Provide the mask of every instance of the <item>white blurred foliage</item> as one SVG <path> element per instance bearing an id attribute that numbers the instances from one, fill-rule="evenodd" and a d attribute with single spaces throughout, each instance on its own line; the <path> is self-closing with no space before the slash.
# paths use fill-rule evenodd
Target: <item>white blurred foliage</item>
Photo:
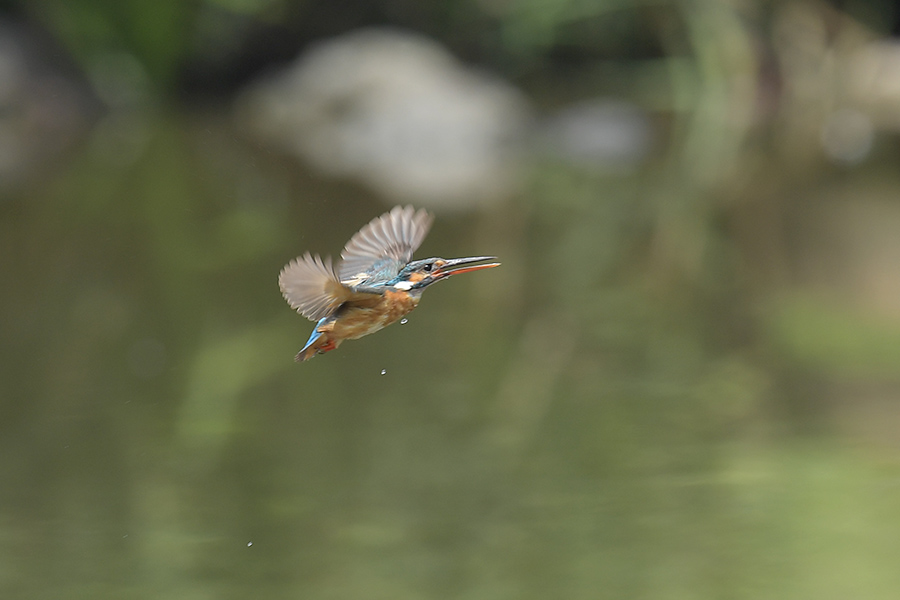
<path id="1" fill-rule="evenodd" d="M 870 157 L 879 137 L 900 133 L 900 42 L 883 38 L 828 3 L 797 1 L 780 4 L 774 13 L 773 45 L 781 71 L 783 136 L 787 141 L 787 155 L 804 156 L 814 136 L 818 137 L 819 147 L 830 161 L 846 165 L 861 164 Z"/>
<path id="2" fill-rule="evenodd" d="M 418 35 L 390 30 L 368 29 L 344 35 L 313 47 L 286 70 L 252 86 L 238 99 L 238 119 L 260 138 L 278 144 L 328 175 L 356 178 L 392 200 L 434 204 L 469 205 L 500 198 L 515 190 L 521 167 L 521 142 L 531 119 L 527 100 L 513 86 L 462 65 L 436 42 Z"/>
<path id="3" fill-rule="evenodd" d="M 653 143 L 654 131 L 647 114 L 636 105 L 616 100 L 598 98 L 564 107 L 541 124 L 538 138 L 540 147 L 546 154 L 576 164 L 591 167 L 602 166 L 612 170 L 627 170 L 639 166 L 646 157 Z"/>
<path id="4" fill-rule="evenodd" d="M 848 57 L 846 69 L 852 100 L 872 116 L 872 120 L 879 128 L 896 133 L 900 131 L 900 42 L 880 39 L 867 44 Z"/>
<path id="5" fill-rule="evenodd" d="M 828 115 L 822 127 L 821 136 L 822 145 L 828 157 L 837 163 L 856 164 L 862 162 L 869 154 L 874 143 L 875 131 L 871 118 L 866 114 L 857 110 L 844 108 L 835 111 Z"/>

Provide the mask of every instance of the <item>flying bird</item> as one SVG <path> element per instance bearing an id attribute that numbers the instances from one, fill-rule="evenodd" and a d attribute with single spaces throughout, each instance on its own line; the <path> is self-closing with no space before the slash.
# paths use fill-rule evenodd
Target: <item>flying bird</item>
<path id="1" fill-rule="evenodd" d="M 416 211 L 412 206 L 398 207 L 374 219 L 357 232 L 344 247 L 339 263 L 334 264 L 329 256 L 324 257 L 307 253 L 290 261 L 279 274 L 279 286 L 284 297 L 291 307 L 316 324 L 311 336 L 295 358 L 298 363 L 335 349 L 346 339 L 357 339 L 380 330 L 405 316 L 417 306 L 425 288 L 450 276 L 500 266 L 498 262 L 479 264 L 497 257 L 481 256 L 452 259 L 436 257 L 412 261 L 413 254 L 423 241 L 433 223 L 433 217 L 423 209 Z"/>

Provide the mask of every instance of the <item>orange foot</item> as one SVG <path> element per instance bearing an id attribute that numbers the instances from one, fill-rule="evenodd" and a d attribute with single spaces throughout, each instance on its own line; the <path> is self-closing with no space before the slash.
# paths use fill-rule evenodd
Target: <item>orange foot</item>
<path id="1" fill-rule="evenodd" d="M 319 354 L 323 354 L 329 351 L 334 350 L 337 346 L 336 342 L 333 339 L 329 339 L 317 349 Z"/>
<path id="2" fill-rule="evenodd" d="M 321 354 L 333 350 L 338 347 L 338 342 L 332 339 L 322 339 L 321 334 L 315 338 L 305 346 L 295 357 L 295 362 L 303 362 L 308 360 L 317 354 Z"/>

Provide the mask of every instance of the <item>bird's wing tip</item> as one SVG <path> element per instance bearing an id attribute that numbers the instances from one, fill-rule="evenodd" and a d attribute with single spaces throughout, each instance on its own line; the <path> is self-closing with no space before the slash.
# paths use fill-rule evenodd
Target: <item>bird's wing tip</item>
<path id="1" fill-rule="evenodd" d="M 331 314 L 343 303 L 350 292 L 340 281 L 334 269 L 331 258 L 326 256 L 324 259 L 317 254 L 313 255 L 308 252 L 292 260 L 279 273 L 279 287 L 284 298 L 292 308 L 312 321 L 317 321 Z"/>

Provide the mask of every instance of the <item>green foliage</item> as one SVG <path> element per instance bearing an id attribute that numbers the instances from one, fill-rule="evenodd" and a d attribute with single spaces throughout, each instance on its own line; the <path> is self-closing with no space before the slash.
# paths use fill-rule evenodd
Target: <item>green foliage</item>
<path id="1" fill-rule="evenodd" d="M 29 3 L 24 6 L 36 19 L 50 28 L 63 42 L 89 72 L 105 55 L 125 53 L 136 57 L 152 80 L 163 90 L 170 86 L 189 49 L 198 3 L 177 0 L 161 0 L 152 2 L 104 0 L 46 0 L 39 3 Z"/>
<path id="2" fill-rule="evenodd" d="M 773 306 L 768 311 L 768 332 L 773 346 L 788 361 L 828 375 L 866 380 L 870 378 L 892 380 L 900 376 L 900 328 L 883 317 L 837 306 L 825 299 L 811 295 L 799 295 L 772 302 Z"/>

